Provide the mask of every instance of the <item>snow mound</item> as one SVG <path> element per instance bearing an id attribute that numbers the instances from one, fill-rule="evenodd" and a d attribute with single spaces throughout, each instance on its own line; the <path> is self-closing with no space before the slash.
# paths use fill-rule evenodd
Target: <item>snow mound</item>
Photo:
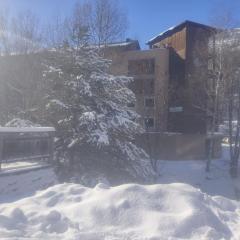
<path id="1" fill-rule="evenodd" d="M 40 127 L 40 125 L 38 124 L 36 124 L 28 120 L 17 118 L 15 118 L 13 119 L 7 123 L 6 122 L 5 127 Z"/>
<path id="2" fill-rule="evenodd" d="M 116 187 L 111 187 L 105 184 L 99 184 L 94 188 L 87 188 L 77 184 L 61 184 L 51 187 L 46 190 L 38 192 L 33 196 L 15 202 L 10 204 L 2 204 L 0 208 L 0 235 L 2 239 L 7 238 L 21 239 L 26 238 L 37 239 L 106 240 L 135 239 L 133 240 L 186 239 L 240 239 L 240 203 L 221 197 L 211 197 L 203 193 L 199 190 L 186 184 L 175 183 L 173 184 L 160 184 L 147 186 L 132 184 L 121 185 Z"/>

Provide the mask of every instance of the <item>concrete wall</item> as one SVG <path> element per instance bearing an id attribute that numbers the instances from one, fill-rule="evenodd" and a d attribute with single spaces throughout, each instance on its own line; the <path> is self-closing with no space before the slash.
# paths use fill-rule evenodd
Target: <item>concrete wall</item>
<path id="1" fill-rule="evenodd" d="M 136 143 L 140 146 L 145 149 L 145 150 L 151 157 L 155 159 L 174 160 L 187 160 L 202 159 L 206 159 L 207 155 L 206 150 L 206 143 L 207 139 L 206 135 L 202 134 L 191 134 L 169 133 L 146 133 L 141 135 L 136 139 Z M 221 158 L 221 142 L 222 136 L 214 137 L 214 143 L 213 158 Z"/>
<path id="2" fill-rule="evenodd" d="M 155 123 L 153 128 L 149 128 L 148 131 L 166 131 L 167 126 L 168 94 L 169 67 L 169 53 L 167 49 L 152 49 L 150 50 L 145 50 L 141 51 L 137 50 L 133 51 L 121 51 L 123 52 L 116 51 L 112 51 L 111 54 L 109 52 L 104 56 L 112 60 L 112 64 L 110 70 L 111 73 L 116 74 L 121 74 L 130 76 L 134 77 L 134 82 L 132 90 L 135 92 L 137 100 L 135 107 L 137 112 L 141 115 L 140 123 L 144 126 L 145 118 L 154 118 Z M 140 72 L 133 75 L 129 71 L 129 61 L 147 60 L 146 59 L 154 61 L 154 72 L 149 74 L 143 74 Z M 153 97 L 155 102 L 154 107 L 148 107 L 144 106 L 146 97 Z M 147 82 L 154 80 L 154 89 L 152 93 L 145 86 Z"/>

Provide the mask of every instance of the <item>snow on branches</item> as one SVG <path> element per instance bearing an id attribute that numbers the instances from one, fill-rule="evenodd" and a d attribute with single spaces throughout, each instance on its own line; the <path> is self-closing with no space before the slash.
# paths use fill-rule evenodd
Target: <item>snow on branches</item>
<path id="1" fill-rule="evenodd" d="M 101 151 L 111 157 L 108 159 L 114 159 L 116 168 L 120 167 L 125 169 L 132 176 L 145 176 L 153 174 L 147 154 L 133 143 L 136 135 L 142 133 L 143 130 L 137 122 L 138 114 L 127 106 L 131 103 L 135 101 L 135 95 L 128 87 L 133 78 L 122 76 L 114 76 L 108 73 L 110 61 L 102 58 L 95 50 L 88 47 L 83 47 L 78 49 L 68 48 L 57 49 L 47 52 L 44 58 L 44 65 L 47 67 L 44 76 L 49 84 L 46 108 L 47 114 L 58 131 L 60 136 L 61 144 L 61 148 L 67 151 L 75 152 L 75 157 L 81 153 L 83 149 L 89 148 L 90 153 L 93 149 L 98 153 L 92 164 L 101 156 Z M 79 156 L 78 163 L 82 164 L 81 159 L 87 157 L 85 151 L 83 156 Z"/>

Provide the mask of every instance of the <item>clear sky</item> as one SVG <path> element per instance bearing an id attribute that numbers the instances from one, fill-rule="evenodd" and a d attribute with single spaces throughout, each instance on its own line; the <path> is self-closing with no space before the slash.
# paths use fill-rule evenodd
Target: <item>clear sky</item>
<path id="1" fill-rule="evenodd" d="M 209 24 L 209 18 L 213 11 L 220 6 L 221 8 L 227 7 L 231 8 L 240 15 L 240 0 L 118 0 L 121 6 L 127 11 L 129 19 L 129 28 L 127 34 L 128 37 L 134 38 L 139 40 L 143 48 L 146 41 L 164 30 L 185 20 L 191 20 L 206 24 Z M 7 8 L 13 15 L 18 11 L 29 9 L 35 13 L 44 21 L 50 21 L 51 17 L 59 14 L 68 16 L 77 0 L 0 0 L 0 8 Z"/>

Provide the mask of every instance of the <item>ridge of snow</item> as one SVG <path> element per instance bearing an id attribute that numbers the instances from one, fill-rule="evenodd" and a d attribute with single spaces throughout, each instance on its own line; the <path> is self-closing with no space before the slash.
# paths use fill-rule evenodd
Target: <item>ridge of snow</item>
<path id="1" fill-rule="evenodd" d="M 16 133 L 33 132 L 52 132 L 56 130 L 52 127 L 0 127 L 0 133 L 6 133 L 10 132 L 12 133 L 16 132 Z"/>
<path id="2" fill-rule="evenodd" d="M 130 41 L 128 42 L 122 42 L 110 43 L 106 45 L 107 47 L 122 46 L 127 46 L 132 44 L 133 42 L 134 44 L 134 41 Z"/>
<path id="3" fill-rule="evenodd" d="M 130 239 L 142 240 L 147 239 L 155 240 L 160 239 L 209 239 L 213 240 L 224 239 L 239 239 L 240 235 L 240 203 L 219 196 L 212 197 L 189 185 L 180 183 L 149 185 L 145 186 L 136 184 L 126 184 L 115 187 L 111 187 L 106 184 L 99 184 L 94 188 L 87 188 L 77 184 L 65 184 L 67 183 L 53 186 L 30 197 L 8 204 L 2 204 L 0 208 L 0 234 L 1 238 L 16 238 L 21 239 L 26 238 L 39 239 L 67 239 L 75 240 L 79 239 L 83 240 L 96 239 L 100 240 L 111 239 L 117 240 Z"/>

